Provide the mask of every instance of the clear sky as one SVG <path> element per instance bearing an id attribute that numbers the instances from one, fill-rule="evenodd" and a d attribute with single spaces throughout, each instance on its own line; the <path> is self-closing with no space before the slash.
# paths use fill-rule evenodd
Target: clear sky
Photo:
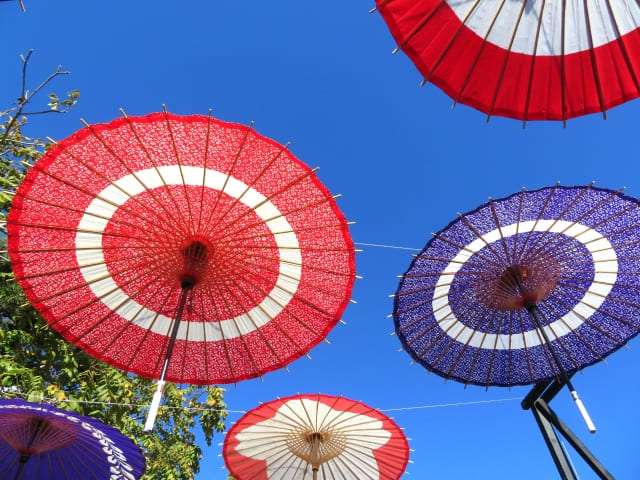
<path id="1" fill-rule="evenodd" d="M 531 413 L 521 410 L 519 401 L 528 391 L 527 387 L 486 389 L 444 381 L 411 362 L 392 333 L 392 294 L 412 259 L 410 250 L 366 246 L 376 244 L 419 249 L 460 212 L 467 212 L 488 199 L 506 196 L 524 187 L 534 189 L 560 181 L 564 185 L 586 184 L 594 179 L 599 187 L 627 187 L 626 193 L 640 198 L 638 123 L 640 105 L 637 100 L 611 110 L 605 122 L 600 114 L 569 121 L 566 130 L 558 123 L 531 123 L 523 130 L 521 122 L 496 118 L 487 123 L 483 114 L 461 105 L 451 110 L 452 101 L 433 85 L 419 86 L 421 76 L 402 52 L 392 56 L 393 41 L 379 14 L 368 14 L 374 0 L 277 1 L 235 0 L 149 1 L 24 0 L 28 11 L 22 14 L 16 2 L 0 2 L 0 30 L 3 40 L 0 52 L 0 108 L 11 104 L 20 93 L 20 54 L 34 49 L 28 80 L 31 87 L 61 64 L 72 75 L 55 81 L 56 90 L 80 89 L 81 101 L 69 115 L 36 118 L 28 134 L 62 139 L 82 127 L 80 117 L 93 124 L 118 118 L 120 106 L 131 116 L 167 109 L 176 114 L 206 113 L 210 107 L 216 118 L 246 124 L 255 120 L 254 130 L 279 142 L 291 142 L 290 150 L 309 166 L 320 166 L 318 175 L 332 192 L 344 195 L 337 201 L 348 219 L 356 222 L 350 232 L 363 251 L 357 255 L 358 280 L 342 325 L 336 326 L 325 343 L 311 351 L 312 361 L 304 358 L 261 379 L 231 385 L 225 397 L 230 411 L 245 411 L 277 396 L 319 392 L 353 398 L 389 412 L 412 440 L 410 475 L 418 479 L 546 479 L 559 478 Z M 602 363 L 588 368 L 573 380 L 597 426 L 596 435 L 587 433 L 565 390 L 551 404 L 617 479 L 640 479 L 640 411 L 636 406 L 640 385 L 640 340 L 636 339 Z M 204 458 L 198 479 L 226 479 L 217 435 L 211 448 L 203 444 Z M 571 456 L 582 480 L 596 478 L 575 454 Z M 505 401 L 396 411 L 402 408 L 485 401 Z M 230 422 L 241 414 L 230 413 Z"/>

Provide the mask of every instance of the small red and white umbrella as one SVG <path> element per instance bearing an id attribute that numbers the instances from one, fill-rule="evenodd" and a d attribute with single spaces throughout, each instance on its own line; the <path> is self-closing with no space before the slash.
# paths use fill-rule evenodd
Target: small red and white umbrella
<path id="1" fill-rule="evenodd" d="M 409 452 L 407 440 L 399 427 L 389 418 L 380 412 L 359 402 L 340 397 L 318 394 L 301 394 L 265 403 L 247 413 L 236 422 L 226 435 L 223 450 L 223 454 L 227 467 L 236 480 L 302 480 L 306 479 L 339 480 L 397 480 L 403 473 L 408 462 Z"/>
<path id="2" fill-rule="evenodd" d="M 504 116 L 524 120 L 561 120 L 596 112 L 603 112 L 640 95 L 640 3 L 624 0 L 528 0 L 516 2 L 501 0 L 376 0 L 376 7 L 387 24 L 399 48 L 407 54 L 427 81 L 434 83 L 457 102 L 469 105 L 491 116 Z"/>
<path id="3" fill-rule="evenodd" d="M 177 116 L 164 112 L 138 117 L 124 117 L 107 124 L 88 126 L 50 149 L 28 172 L 14 199 L 8 219 L 8 244 L 15 276 L 28 298 L 53 328 L 59 331 L 66 339 L 95 357 L 127 371 L 159 380 L 159 393 L 164 381 L 199 384 L 233 383 L 282 368 L 322 341 L 339 320 L 349 300 L 355 276 L 354 249 L 346 221 L 332 195 L 309 168 L 282 146 L 247 127 L 202 116 Z M 161 400 L 158 392 L 153 405 Z"/>

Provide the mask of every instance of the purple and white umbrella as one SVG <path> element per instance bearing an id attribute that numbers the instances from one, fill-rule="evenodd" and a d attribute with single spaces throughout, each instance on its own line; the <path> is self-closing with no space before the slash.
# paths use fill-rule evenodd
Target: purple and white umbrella
<path id="1" fill-rule="evenodd" d="M 616 191 L 589 186 L 574 187 L 554 186 L 528 192 L 524 190 L 504 199 L 493 200 L 457 218 L 430 240 L 403 276 L 396 294 L 393 314 L 397 333 L 404 347 L 418 363 L 441 376 L 468 384 L 509 386 L 531 384 L 558 377 L 575 393 L 568 379 L 571 374 L 602 359 L 621 347 L 640 330 L 640 201 Z M 596 431 L 588 420 L 589 430 Z"/>
<path id="2" fill-rule="evenodd" d="M 144 473 L 146 462 L 139 447 L 130 439 L 122 434 L 118 430 L 95 419 L 64 411 L 48 405 L 33 404 L 19 399 L 0 399 L 0 477 L 4 479 L 19 480 L 75 480 L 135 480 Z"/>

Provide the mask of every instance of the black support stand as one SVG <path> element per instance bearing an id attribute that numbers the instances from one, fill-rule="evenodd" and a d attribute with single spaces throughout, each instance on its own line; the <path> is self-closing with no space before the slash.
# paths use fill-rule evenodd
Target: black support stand
<path id="1" fill-rule="evenodd" d="M 562 479 L 563 480 L 578 480 L 565 451 L 560 443 L 557 433 L 560 433 L 573 448 L 602 480 L 614 480 L 614 478 L 550 407 L 549 403 L 562 388 L 565 384 L 556 380 L 538 382 L 521 403 L 523 409 L 532 411 Z"/>

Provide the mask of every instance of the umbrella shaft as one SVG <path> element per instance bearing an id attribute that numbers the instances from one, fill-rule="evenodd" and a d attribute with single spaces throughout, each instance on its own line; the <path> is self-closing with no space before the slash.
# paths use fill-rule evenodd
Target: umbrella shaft
<path id="1" fill-rule="evenodd" d="M 194 285 L 191 284 L 183 283 L 182 288 L 181 295 L 175 318 L 172 327 L 171 334 L 165 357 L 160 377 L 160 381 L 164 381 L 167 373 L 171 355 L 175 344 L 183 312 L 186 302 L 188 294 Z"/>
<path id="2" fill-rule="evenodd" d="M 543 338 L 550 351 L 555 363 L 560 371 L 560 377 L 564 384 L 566 384 L 571 391 L 575 390 L 552 344 L 537 315 L 537 306 L 534 304 L 525 304 L 525 307 Z"/>

